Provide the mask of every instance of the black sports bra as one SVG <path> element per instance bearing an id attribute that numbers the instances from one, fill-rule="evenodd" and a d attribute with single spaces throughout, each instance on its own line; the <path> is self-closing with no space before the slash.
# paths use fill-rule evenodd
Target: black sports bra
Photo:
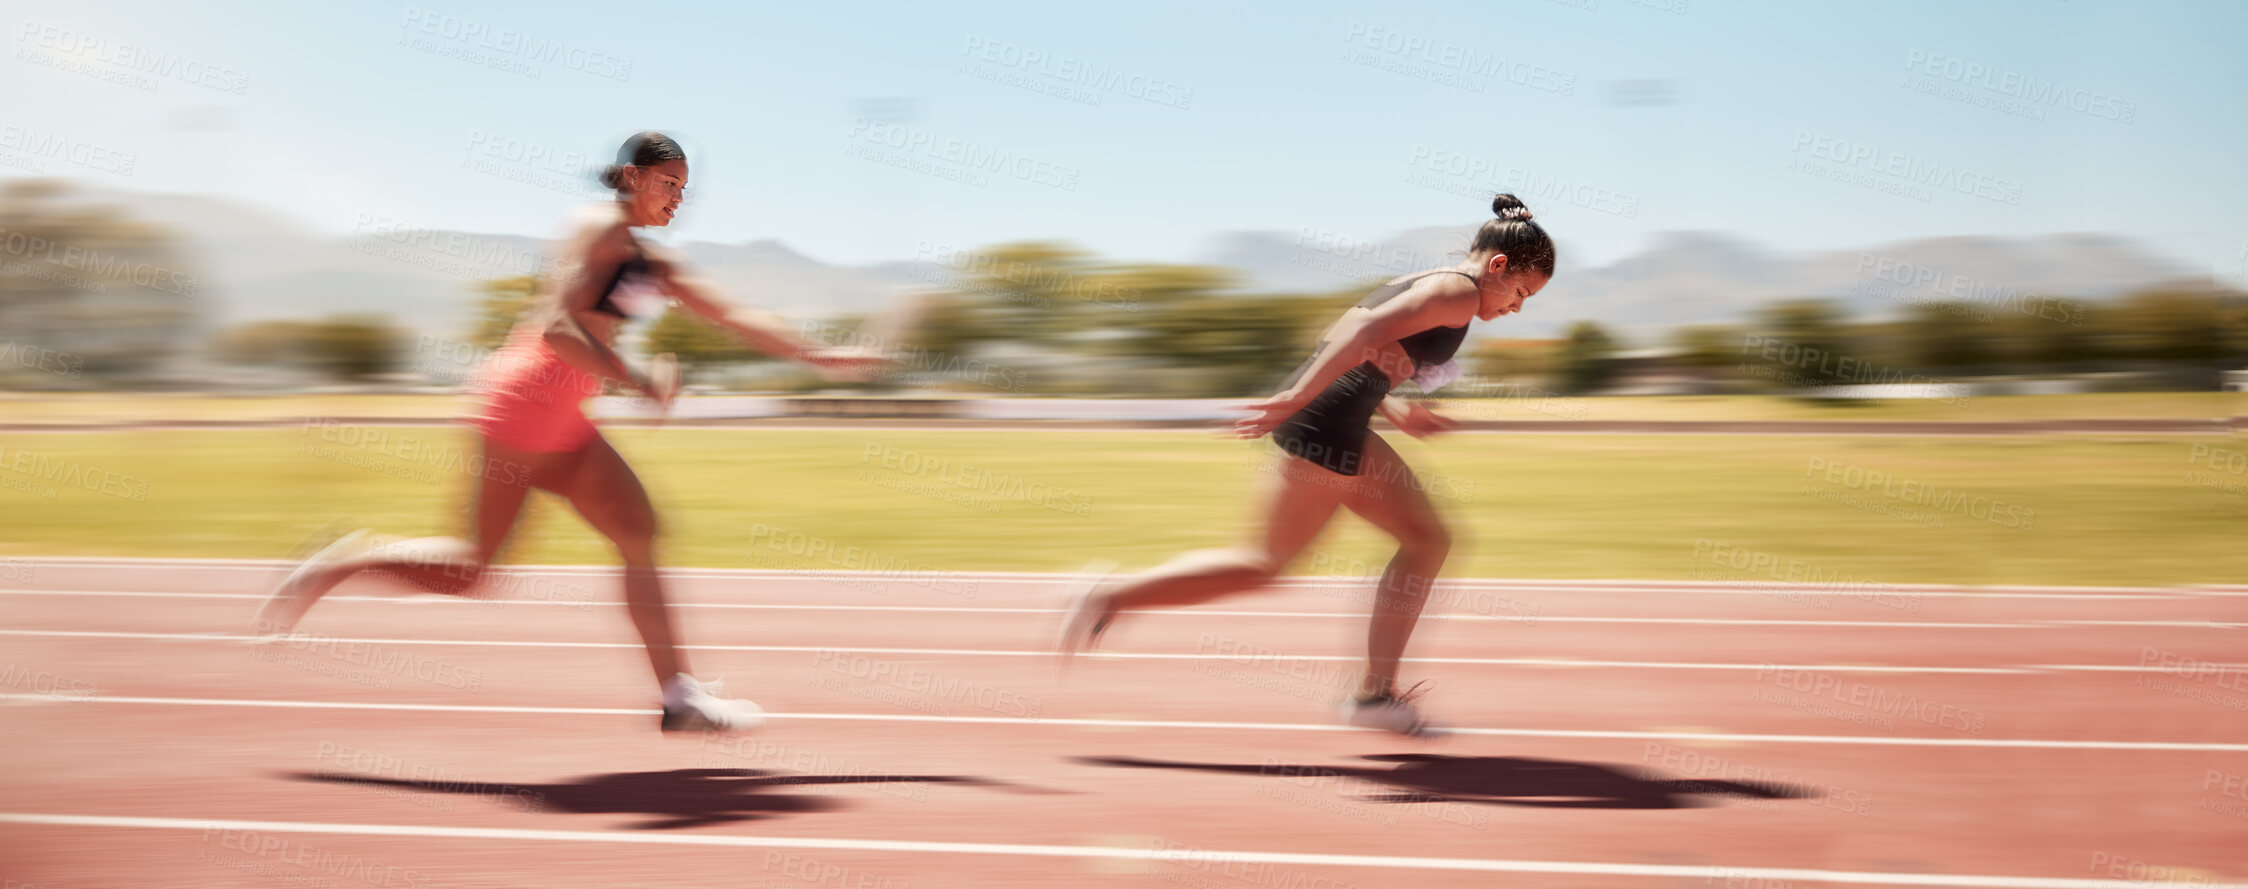
<path id="1" fill-rule="evenodd" d="M 1453 358 L 1464 339 L 1469 326 L 1464 324 L 1456 327 L 1438 326 L 1400 338 L 1398 342 L 1418 370 L 1445 363 Z M 1452 269 L 1442 269 L 1382 286 L 1355 305 L 1371 309 L 1408 290 L 1411 286 L 1429 275 L 1449 273 L 1462 275 L 1472 282 L 1478 281 L 1474 276 Z"/>
<path id="2" fill-rule="evenodd" d="M 652 280 L 654 266 L 637 249 L 634 255 L 619 264 L 607 285 L 592 309 L 622 319 L 630 319 L 640 312 L 651 313 L 664 302 Z"/>

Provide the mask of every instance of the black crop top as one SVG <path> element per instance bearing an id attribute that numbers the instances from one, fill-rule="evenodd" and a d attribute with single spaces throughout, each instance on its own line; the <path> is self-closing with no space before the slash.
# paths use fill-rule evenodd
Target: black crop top
<path id="1" fill-rule="evenodd" d="M 592 308 L 597 311 L 612 315 L 621 319 L 629 319 L 629 314 L 613 298 L 620 287 L 625 285 L 628 276 L 645 276 L 651 274 L 653 267 L 642 254 L 636 252 L 634 256 L 620 263 L 608 284 Z"/>
<path id="2" fill-rule="evenodd" d="M 1464 340 L 1468 325 L 1454 327 L 1438 326 L 1400 338 L 1398 342 L 1408 357 L 1414 362 L 1416 371 L 1441 364 L 1451 360 Z M 1472 283 L 1477 280 L 1474 276 L 1455 270 L 1446 269 L 1412 277 L 1381 287 L 1356 304 L 1357 307 L 1371 309 L 1408 290 L 1411 286 L 1429 275 L 1449 273 L 1467 277 Z"/>

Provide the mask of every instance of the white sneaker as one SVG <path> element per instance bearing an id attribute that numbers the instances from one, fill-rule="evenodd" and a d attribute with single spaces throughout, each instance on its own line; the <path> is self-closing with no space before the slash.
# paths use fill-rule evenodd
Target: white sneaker
<path id="1" fill-rule="evenodd" d="M 722 692 L 723 680 L 702 683 L 685 674 L 677 674 L 668 689 L 660 728 L 665 731 L 748 731 L 760 727 L 764 720 L 762 709 L 749 700 L 724 698 L 717 696 Z"/>
<path id="2" fill-rule="evenodd" d="M 274 590 L 253 621 L 252 637 L 261 640 L 271 640 L 290 634 L 299 620 L 334 584 L 316 584 L 321 572 L 336 562 L 360 552 L 370 532 L 363 528 L 349 532 L 314 553 L 289 574 Z"/>
<path id="3" fill-rule="evenodd" d="M 1114 612 L 1101 613 L 1095 601 L 1094 595 L 1102 581 L 1118 568 L 1114 562 L 1097 561 L 1086 565 L 1065 595 L 1065 612 L 1055 648 L 1065 664 L 1076 655 L 1094 647 L 1113 620 Z"/>
<path id="4" fill-rule="evenodd" d="M 1421 695 L 1421 684 L 1417 684 L 1402 694 L 1385 694 L 1372 700 L 1346 699 L 1339 707 L 1342 720 L 1347 725 L 1380 730 L 1415 738 L 1433 738 L 1448 734 L 1445 729 L 1428 721 L 1419 710 L 1415 702 Z"/>

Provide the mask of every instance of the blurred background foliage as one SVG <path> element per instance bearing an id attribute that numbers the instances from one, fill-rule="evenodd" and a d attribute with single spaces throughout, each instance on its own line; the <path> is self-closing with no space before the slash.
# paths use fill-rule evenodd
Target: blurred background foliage
<path id="1" fill-rule="evenodd" d="M 1235 271 L 1214 266 L 1116 262 L 1059 241 L 1001 243 L 975 253 L 979 261 L 935 286 L 899 371 L 878 383 L 842 388 L 765 359 L 707 322 L 673 311 L 633 335 L 626 345 L 639 353 L 672 352 L 704 388 L 763 391 L 919 389 L 966 395 L 1026 394 L 1233 398 L 1267 393 L 1309 354 L 1327 324 L 1381 280 L 1370 278 L 1323 292 L 1246 292 Z M 1595 319 L 1577 320 L 1558 340 L 1480 338 L 1460 357 L 1471 373 L 1444 394 L 1471 397 L 1501 387 L 1537 386 L 1556 394 L 1804 392 L 1850 383 L 1927 383 L 2069 378 L 2079 389 L 2206 391 L 2220 387 L 2223 372 L 2248 363 L 2248 312 L 2240 292 L 2188 280 L 2101 300 L 2037 297 L 2035 305 L 1997 306 L 1968 301 L 1922 301 L 1880 318 L 1853 317 L 1839 301 L 1806 299 L 1773 301 L 1740 323 L 1688 325 L 1634 343 Z M 189 388 L 228 369 L 393 387 L 458 383 L 459 372 L 433 381 L 412 353 L 431 348 L 388 317 L 365 314 L 251 322 L 212 331 L 199 322 L 212 315 L 179 234 L 118 208 L 72 199 L 67 184 L 21 179 L 0 190 L 0 227 L 7 254 L 0 270 L 0 321 L 8 341 L 65 354 L 74 371 L 60 374 L 25 357 L 0 363 L 10 388 Z M 535 275 L 484 279 L 474 324 L 449 345 L 489 351 L 518 322 L 540 285 Z M 867 318 L 846 314 L 806 326 L 811 335 L 842 343 Z"/>

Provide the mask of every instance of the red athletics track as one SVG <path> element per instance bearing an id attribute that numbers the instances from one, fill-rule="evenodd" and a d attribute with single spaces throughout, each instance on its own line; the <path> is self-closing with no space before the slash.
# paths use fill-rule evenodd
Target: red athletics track
<path id="1" fill-rule="evenodd" d="M 899 576 L 681 570 L 669 573 L 696 668 L 773 712 L 762 732 L 710 738 L 660 736 L 642 660 L 605 569 L 545 569 L 506 576 L 502 603 L 397 596 L 370 582 L 346 585 L 285 644 L 249 646 L 238 635 L 278 567 L 261 563 L 31 560 L 29 577 L 0 584 L 0 736 L 9 764 L 0 791 L 0 875 L 13 887 L 714 887 L 1180 886 L 1218 889 L 1465 886 L 1771 887 L 1838 884 L 2038 887 L 2248 883 L 2248 675 L 2238 666 L 2248 589 L 1883 589 L 1877 597 L 1844 590 L 1627 582 L 1456 581 L 1415 639 L 1407 680 L 1432 680 L 1429 711 L 1466 731 L 1424 743 L 1328 724 L 1363 632 L 1362 583 L 1309 581 L 1195 610 L 1130 617 L 1064 677 L 1045 656 L 1060 578 L 1026 575 Z"/>

